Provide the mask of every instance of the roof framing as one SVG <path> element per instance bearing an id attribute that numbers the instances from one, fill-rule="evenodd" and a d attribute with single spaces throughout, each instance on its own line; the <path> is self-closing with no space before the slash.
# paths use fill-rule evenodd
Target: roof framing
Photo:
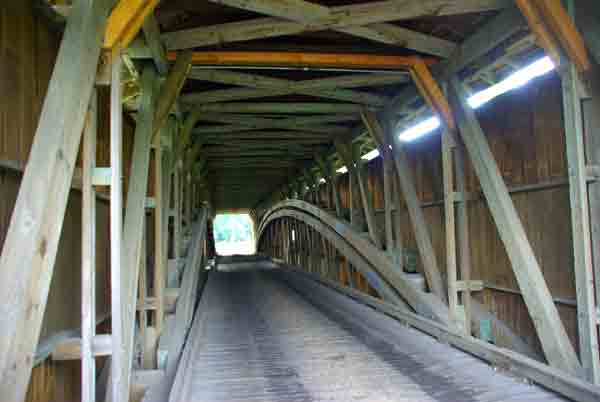
<path id="1" fill-rule="evenodd" d="M 396 43 L 404 47 L 408 45 L 419 47 L 414 37 L 402 38 L 406 31 L 387 25 L 382 28 L 380 23 L 413 19 L 425 16 L 437 15 L 441 16 L 495 10 L 508 6 L 512 2 L 505 0 L 465 0 L 449 2 L 445 0 L 423 0 L 418 2 L 407 0 L 398 1 L 390 0 L 335 7 L 329 8 L 327 15 L 313 19 L 308 23 L 269 17 L 189 29 L 163 34 L 163 40 L 169 50 L 175 50 L 208 46 L 232 42 L 299 34 L 305 32 L 324 30 L 339 30 L 345 33 L 387 43 Z M 247 9 L 260 6 L 262 12 L 272 15 L 280 14 L 269 1 L 254 1 L 250 2 L 232 1 L 229 5 Z M 439 42 L 432 39 L 421 49 L 411 49 L 425 52 L 441 47 Z M 296 3 L 295 14 L 303 14 L 302 8 Z M 224 0 L 219 4 L 226 4 L 230 1 Z M 372 28 L 370 24 L 379 24 Z M 451 47 L 448 43 L 444 47 Z"/>

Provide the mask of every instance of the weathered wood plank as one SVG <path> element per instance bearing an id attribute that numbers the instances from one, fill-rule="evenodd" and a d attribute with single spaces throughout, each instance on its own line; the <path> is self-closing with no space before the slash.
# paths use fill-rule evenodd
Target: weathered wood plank
<path id="1" fill-rule="evenodd" d="M 460 328 L 458 316 L 458 303 L 457 276 L 456 241 L 454 182 L 454 171 L 453 156 L 455 144 L 453 136 L 449 129 L 445 128 L 442 134 L 443 185 L 444 193 L 444 225 L 446 256 L 446 270 L 448 295 L 449 315 L 450 321 L 457 329 Z"/>
<path id="2" fill-rule="evenodd" d="M 456 193 L 461 200 L 457 202 L 455 206 L 456 212 L 456 228 L 458 248 L 458 262 L 460 269 L 461 279 L 467 281 L 471 280 L 471 250 L 469 246 L 469 222 L 467 205 L 468 199 L 466 189 L 466 184 L 464 162 L 464 153 L 462 144 L 456 144 L 454 151 L 454 166 L 456 186 Z M 470 289 L 462 293 L 462 302 L 465 314 L 465 332 L 471 335 L 471 327 L 472 317 L 477 314 L 472 314 L 474 301 L 472 300 Z M 477 310 L 482 310 L 482 306 Z M 501 328 L 497 324 L 496 328 Z M 481 314 L 474 318 L 477 319 Z"/>
<path id="3" fill-rule="evenodd" d="M 123 338 L 124 334 L 122 311 L 123 295 L 122 260 L 122 207 L 123 203 L 122 184 L 122 162 L 123 158 L 122 149 L 122 112 L 121 59 L 120 55 L 121 51 L 118 47 L 112 50 L 110 101 L 110 152 L 111 174 L 110 199 L 110 221 L 111 267 L 111 328 L 113 351 L 113 357 L 109 366 L 110 372 L 106 395 L 102 395 L 107 401 L 122 402 L 126 400 L 121 398 L 119 379 L 127 366 L 124 360 L 120 346 L 124 344 Z"/>
<path id="4" fill-rule="evenodd" d="M 83 358 L 83 339 L 78 337 L 74 337 L 63 340 L 61 343 L 57 344 L 52 354 L 52 359 L 57 361 L 66 360 L 78 360 Z M 110 335 L 104 334 L 100 335 L 96 335 L 91 339 L 90 346 L 91 346 L 90 353 L 93 358 L 97 356 L 108 356 L 112 354 L 112 340 Z M 93 398 L 95 398 L 95 388 L 90 391 L 94 392 Z"/>
<path id="5" fill-rule="evenodd" d="M 43 106 L 32 146 L 0 257 L 0 293 L 4 295 L 6 301 L 0 307 L 0 393 L 5 401 L 15 402 L 24 400 L 30 376 L 51 280 L 72 177 L 87 109 L 94 84 L 104 30 L 112 2 L 108 0 L 77 2 L 73 8 L 61 44 Z"/>
<path id="6" fill-rule="evenodd" d="M 154 296 L 157 300 L 156 309 L 154 314 L 155 320 L 156 335 L 160 336 L 162 329 L 164 318 L 164 305 L 165 273 L 166 269 L 165 265 L 166 259 L 164 255 L 163 239 L 166 229 L 164 226 L 164 198 L 167 194 L 163 194 L 163 182 L 165 178 L 163 175 L 163 151 L 162 146 L 158 145 L 154 150 L 154 194 L 156 205 L 153 212 L 154 214 L 154 276 L 153 280 Z"/>
<path id="7" fill-rule="evenodd" d="M 95 188 L 92 180 L 96 162 L 97 112 L 97 95 L 94 90 L 91 97 L 86 119 L 86 125 L 84 131 L 82 169 L 83 176 L 82 189 L 82 243 L 81 306 L 82 315 L 81 324 L 81 398 L 83 402 L 95 402 L 96 370 L 93 351 L 93 342 L 96 332 L 96 202 Z"/>
<path id="8" fill-rule="evenodd" d="M 547 359 L 551 365 L 577 376 L 582 376 L 582 369 L 551 296 L 537 260 L 525 233 L 523 226 L 509 194 L 483 132 L 474 113 L 467 104 L 465 92 L 458 80 L 453 78 L 450 83 L 450 99 L 453 111 L 474 169 L 478 177 L 495 223 L 508 255 L 528 309 L 534 323 Z"/>

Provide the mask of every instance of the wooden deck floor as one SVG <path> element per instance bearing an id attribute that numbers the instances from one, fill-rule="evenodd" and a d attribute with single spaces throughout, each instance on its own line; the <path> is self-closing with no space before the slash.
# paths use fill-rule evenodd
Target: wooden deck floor
<path id="1" fill-rule="evenodd" d="M 311 296 L 319 300 L 319 307 L 308 300 L 296 284 L 293 289 L 284 282 L 276 271 L 255 270 L 240 272 L 217 272 L 210 275 L 189 342 L 187 362 L 179 368 L 177 385 L 183 388 L 171 402 L 262 401 L 447 401 L 476 402 L 540 401 L 549 402 L 563 400 L 550 392 L 495 371 L 487 364 L 417 331 L 406 327 L 392 319 L 326 288 Z"/>

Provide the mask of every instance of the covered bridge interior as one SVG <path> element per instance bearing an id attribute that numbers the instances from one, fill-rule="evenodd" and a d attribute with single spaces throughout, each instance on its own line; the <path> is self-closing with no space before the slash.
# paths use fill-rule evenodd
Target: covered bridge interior
<path id="1" fill-rule="evenodd" d="M 599 317 L 600 313 L 600 7 L 590 0 L 28 0 L 0 2 L 0 339 L 0 400 L 8 402 L 82 401 L 145 402 L 211 401 L 600 401 Z M 217 213 L 248 213 L 253 220 L 257 251 L 253 256 L 217 256 L 212 226 Z"/>

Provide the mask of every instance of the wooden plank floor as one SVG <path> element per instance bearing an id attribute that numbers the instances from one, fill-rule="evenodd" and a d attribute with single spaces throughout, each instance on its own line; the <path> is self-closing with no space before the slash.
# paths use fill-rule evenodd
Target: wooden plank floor
<path id="1" fill-rule="evenodd" d="M 178 371 L 180 391 L 177 400 L 193 402 L 312 401 L 483 401 L 539 401 L 550 402 L 563 400 L 552 393 L 497 372 L 485 363 L 391 319 L 324 287 L 318 291 L 318 307 L 302 295 L 302 281 L 294 282 L 294 290 L 282 280 L 283 276 L 275 270 L 246 270 L 242 272 L 217 272 L 210 275 L 199 310 L 199 324 L 190 335 L 189 363 Z"/>

